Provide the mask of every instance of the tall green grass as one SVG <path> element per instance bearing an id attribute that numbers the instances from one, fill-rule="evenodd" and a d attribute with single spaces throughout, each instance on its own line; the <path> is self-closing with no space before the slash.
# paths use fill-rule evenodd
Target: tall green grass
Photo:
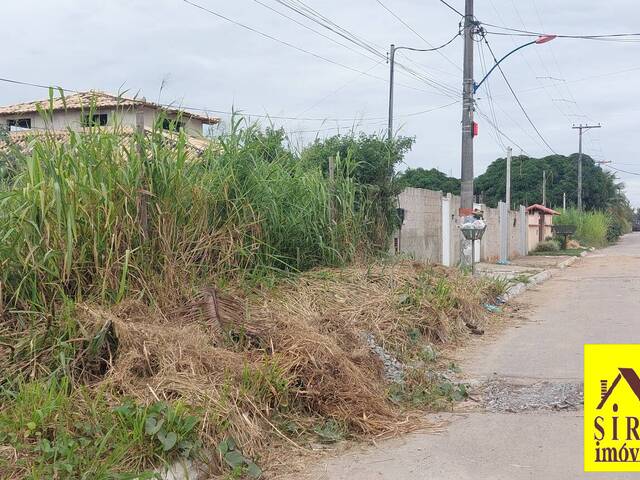
<path id="1" fill-rule="evenodd" d="M 319 265 L 333 265 L 350 261 L 367 246 L 365 227 L 372 222 L 360 186 L 352 179 L 353 163 L 349 158 L 337 158 L 335 180 L 328 180 L 319 166 L 299 161 L 284 150 L 267 156 L 255 139 L 260 137 L 256 126 L 244 124 L 242 119 L 234 119 L 230 132 L 205 152 L 196 154 L 181 133 L 170 139 L 160 129 L 143 137 L 120 130 L 89 129 L 83 132 L 69 132 L 65 143 L 52 134 L 40 135 L 32 140 L 30 153 L 18 157 L 18 173 L 0 194 L 0 278 L 4 306 L 29 310 L 49 310 L 62 299 L 98 298 L 113 303 L 131 295 L 152 300 L 170 289 L 176 297 L 191 285 L 229 276 L 240 277 L 257 272 L 303 270 Z"/>
<path id="2" fill-rule="evenodd" d="M 577 227 L 574 237 L 582 244 L 586 246 L 601 247 L 606 246 L 608 242 L 607 235 L 610 219 L 605 213 L 597 211 L 579 211 L 576 209 L 568 209 L 560 215 L 554 218 L 554 224 L 569 224 Z"/>

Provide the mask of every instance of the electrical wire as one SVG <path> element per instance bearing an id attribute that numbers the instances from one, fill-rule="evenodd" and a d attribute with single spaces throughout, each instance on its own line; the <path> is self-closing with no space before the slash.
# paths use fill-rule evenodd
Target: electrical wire
<path id="1" fill-rule="evenodd" d="M 518 97 L 505 74 L 494 53 L 492 49 L 485 36 L 483 39 L 496 64 L 496 65 L 513 96 L 523 113 L 526 118 L 536 133 L 542 141 L 553 154 L 558 154 L 550 145 L 541 133 L 531 118 L 521 102 Z"/>
<path id="2" fill-rule="evenodd" d="M 276 115 L 249 113 L 239 110 L 233 111 L 229 111 L 204 107 L 197 107 L 182 105 L 178 105 L 174 103 L 155 103 L 155 105 L 167 108 L 179 108 L 185 110 L 198 111 L 229 115 L 237 114 L 252 117 L 281 120 L 316 121 L 320 122 L 335 121 L 353 122 L 366 121 L 386 120 L 387 116 L 365 117 L 350 117 L 342 118 L 320 117 L 282 116 Z M 0 77 L 0 82 L 2 82 L 51 90 L 51 89 L 74 94 L 87 93 L 81 91 L 58 86 L 48 85 Z M 415 112 L 395 115 L 398 117 L 410 117 L 420 115 L 448 107 L 460 102 L 460 99 L 456 101 L 428 109 Z M 127 98 L 126 100 L 136 102 L 149 103 L 141 99 L 133 98 Z"/>
<path id="3" fill-rule="evenodd" d="M 376 59 L 356 49 L 338 41 L 328 35 L 316 30 L 292 17 L 282 12 L 259 0 L 254 0 L 255 3 L 257 3 L 283 17 L 312 32 L 313 32 L 322 37 L 355 53 L 371 60 L 375 60 Z"/>
<path id="4" fill-rule="evenodd" d="M 386 59 L 386 54 L 381 51 L 379 47 L 364 39 L 354 34 L 347 29 L 339 25 L 319 12 L 310 7 L 300 0 L 274 0 L 278 3 L 288 8 L 307 19 L 315 23 L 380 58 Z M 418 72 L 411 68 L 406 66 L 400 62 L 396 62 L 396 66 L 406 75 L 410 76 L 428 85 L 446 96 L 460 96 L 457 90 L 453 87 L 437 81 L 431 77 L 425 72 Z"/>
<path id="5" fill-rule="evenodd" d="M 489 111 L 494 124 L 499 127 L 499 124 L 495 111 L 493 99 L 492 100 L 491 87 L 488 80 L 485 85 L 487 93 L 487 99 L 489 107 Z M 482 43 L 477 44 L 478 55 L 480 63 L 481 71 L 483 74 L 483 78 L 486 73 L 486 64 L 482 47 Z M 498 145 L 502 150 L 506 150 L 506 147 L 502 141 L 502 137 L 496 133 L 496 140 Z"/>
<path id="6" fill-rule="evenodd" d="M 608 168 L 610 168 L 618 172 L 638 176 L 640 176 L 640 173 L 636 172 L 626 171 L 628 170 L 619 169 L 610 165 L 604 165 Z"/>
<path id="7" fill-rule="evenodd" d="M 640 37 L 640 32 L 633 32 L 631 33 L 596 34 L 582 35 L 558 34 L 553 34 L 559 38 L 582 39 L 592 40 L 593 39 L 606 39 L 610 38 L 612 39 L 626 37 Z M 506 33 L 486 31 L 489 33 L 500 35 L 527 36 L 531 37 L 535 36 L 548 35 L 549 33 L 538 32 L 524 29 L 511 28 L 486 22 L 480 22 L 486 26 L 501 29 L 513 33 Z"/>
<path id="8" fill-rule="evenodd" d="M 381 0 L 376 0 L 376 2 L 386 10 L 390 14 L 424 42 L 431 48 L 427 50 L 420 50 L 416 49 L 416 51 L 438 51 L 439 54 L 451 64 L 459 70 L 462 70 L 458 64 L 454 62 L 442 52 L 439 52 L 439 50 L 447 46 L 455 40 L 460 34 L 460 32 L 449 41 L 439 47 L 434 47 L 425 37 L 412 27 L 412 26 L 384 4 Z"/>
<path id="9" fill-rule="evenodd" d="M 459 15 L 459 16 L 464 17 L 466 16 L 457 9 L 444 0 L 439 0 L 439 1 L 451 10 Z"/>
<path id="10" fill-rule="evenodd" d="M 254 28 L 232 19 L 210 9 L 189 0 L 182 0 L 183 2 L 226 21 L 264 37 L 298 51 L 351 71 L 364 74 L 362 70 L 352 67 L 300 47 Z M 367 73 L 366 76 L 388 83 L 388 79 Z M 397 84 L 407 88 L 423 91 L 425 90 L 403 84 L 398 82 Z"/>
<path id="11" fill-rule="evenodd" d="M 496 125 L 492 121 L 489 116 L 488 116 L 480 109 L 476 106 L 476 110 L 480 116 L 482 116 L 489 124 L 491 126 L 501 135 L 515 146 L 521 150 L 526 156 L 531 156 L 528 152 L 509 136 L 505 133 Z"/>

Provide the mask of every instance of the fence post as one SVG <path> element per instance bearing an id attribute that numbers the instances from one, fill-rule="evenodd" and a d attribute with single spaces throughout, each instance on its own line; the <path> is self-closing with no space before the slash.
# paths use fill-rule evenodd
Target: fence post
<path id="1" fill-rule="evenodd" d="M 519 209 L 520 217 L 520 252 L 522 256 L 528 255 L 528 234 L 529 232 L 528 219 L 525 207 L 520 205 Z"/>
<path id="2" fill-rule="evenodd" d="M 498 204 L 499 212 L 499 264 L 507 264 L 509 259 L 509 214 L 508 205 L 504 202 L 500 201 Z"/>

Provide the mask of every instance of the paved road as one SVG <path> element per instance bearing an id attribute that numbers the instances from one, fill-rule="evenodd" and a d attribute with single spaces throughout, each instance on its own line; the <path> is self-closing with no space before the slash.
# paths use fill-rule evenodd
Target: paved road
<path id="1" fill-rule="evenodd" d="M 517 302 L 525 305 L 526 319 L 505 331 L 493 340 L 484 339 L 469 348 L 462 363 L 462 369 L 481 384 L 491 386 L 483 398 L 493 400 L 493 408 L 474 409 L 469 413 L 447 414 L 449 424 L 442 434 L 422 432 L 324 461 L 311 469 L 311 478 L 319 480 L 485 480 L 555 479 L 562 480 L 592 478 L 613 479 L 640 478 L 640 474 L 584 474 L 582 463 L 582 408 L 575 396 L 582 383 L 583 344 L 588 343 L 640 343 L 640 233 L 625 236 L 618 245 L 591 254 L 542 285 L 525 293 Z M 546 404 L 560 404 L 561 411 L 534 408 Z M 515 402 L 518 413 L 513 413 L 511 402 Z"/>

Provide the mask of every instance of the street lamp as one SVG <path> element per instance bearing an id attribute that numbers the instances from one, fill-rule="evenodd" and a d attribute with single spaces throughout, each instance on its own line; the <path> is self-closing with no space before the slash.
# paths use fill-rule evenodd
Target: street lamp
<path id="1" fill-rule="evenodd" d="M 541 35 L 535 40 L 524 44 L 514 49 L 505 55 L 493 65 L 493 66 L 486 74 L 479 83 L 474 83 L 474 87 L 473 92 L 475 94 L 479 88 L 485 81 L 490 74 L 492 73 L 494 69 L 498 67 L 501 62 L 514 53 L 530 45 L 537 44 L 543 44 L 553 40 L 558 37 L 556 35 Z"/>

